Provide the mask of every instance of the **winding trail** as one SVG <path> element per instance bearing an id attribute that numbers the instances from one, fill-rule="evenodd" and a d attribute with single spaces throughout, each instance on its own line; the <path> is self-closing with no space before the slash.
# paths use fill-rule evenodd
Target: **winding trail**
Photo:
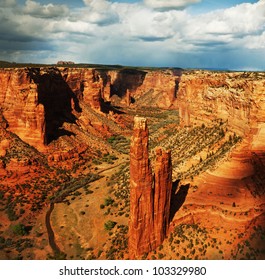
<path id="1" fill-rule="evenodd" d="M 50 205 L 49 209 L 46 214 L 45 218 L 45 222 L 47 230 L 48 236 L 49 244 L 52 249 L 55 255 L 56 254 L 64 254 L 60 249 L 56 243 L 55 240 L 54 234 L 50 221 L 51 214 L 54 208 L 54 204 L 53 201 Z"/>

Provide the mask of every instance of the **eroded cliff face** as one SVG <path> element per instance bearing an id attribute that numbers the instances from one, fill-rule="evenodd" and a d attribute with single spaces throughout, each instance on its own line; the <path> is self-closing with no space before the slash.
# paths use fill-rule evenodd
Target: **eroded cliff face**
<path id="1" fill-rule="evenodd" d="M 171 70 L 167 69 L 167 70 L 146 71 L 132 70 L 114 71 L 110 71 L 109 74 L 111 78 L 111 99 L 114 103 L 116 101 L 115 97 L 119 96 L 120 100 L 119 101 L 127 105 L 133 103 L 137 106 L 144 106 L 164 108 L 169 108 L 173 106 L 176 99 L 176 95 L 181 75 L 181 71 L 176 69 Z"/>
<path id="2" fill-rule="evenodd" d="M 131 141 L 130 160 L 130 211 L 129 234 L 129 254 L 131 259 L 137 258 L 144 254 L 153 250 L 162 243 L 166 236 L 169 224 L 171 191 L 172 189 L 172 170 L 171 155 L 170 151 L 165 152 L 159 147 L 156 151 L 156 159 L 154 169 L 154 175 L 153 177 L 148 155 L 148 130 L 145 118 L 135 117 L 134 122 L 134 129 Z"/>
<path id="3" fill-rule="evenodd" d="M 231 162 L 229 166 L 226 170 L 221 172 L 223 177 L 227 176 L 238 179 L 246 177 L 257 176 L 256 168 L 261 170 L 265 160 L 264 152 L 265 148 L 264 136 L 265 134 L 265 73 L 247 72 L 248 73 L 238 72 L 225 73 L 221 72 L 196 71 L 189 73 L 184 73 L 182 76 L 177 97 L 180 116 L 183 125 L 190 125 L 210 122 L 214 119 L 220 119 L 228 124 L 228 129 L 234 132 L 242 137 L 242 143 L 230 155 Z M 257 156 L 259 159 L 258 168 L 255 160 Z M 231 166 L 234 172 L 231 176 Z"/>
<path id="4" fill-rule="evenodd" d="M 81 116 L 82 108 L 82 103 L 90 107 L 98 112 L 109 112 L 109 102 L 115 104 L 115 100 L 118 99 L 118 103 L 125 104 L 127 107 L 137 99 L 137 105 L 150 105 L 168 108 L 174 103 L 179 77 L 179 73 L 170 70 L 162 71 L 117 70 L 100 70 L 88 68 L 78 68 L 47 67 L 43 68 L 0 69 L 0 103 L 3 114 L 7 121 L 9 129 L 20 137 L 22 140 L 39 149 L 43 149 L 45 145 L 58 138 L 63 135 L 71 135 L 62 128 L 63 123 L 76 123 L 80 116 L 80 123 L 86 123 L 91 124 L 91 120 Z M 108 127 L 103 129 L 108 132 Z M 152 101 L 150 104 L 150 97 Z"/>
<path id="5" fill-rule="evenodd" d="M 29 77 L 28 72 L 24 69 L 0 69 L 0 101 L 2 113 L 8 124 L 8 128 L 28 143 L 36 147 L 43 146 L 45 139 L 45 124 L 46 126 L 44 108 L 43 104 L 39 103 L 39 98 L 37 84 Z"/>
<path id="6" fill-rule="evenodd" d="M 198 121 L 208 122 L 217 118 L 227 121 L 232 130 L 241 135 L 247 134 L 252 130 L 263 128 L 265 119 L 265 101 L 264 97 L 265 79 L 265 75 L 261 73 L 250 73 L 234 72 L 229 73 L 219 72 L 196 71 L 188 73 L 183 73 L 179 86 L 179 90 L 177 94 L 178 105 L 182 121 L 184 125 L 194 124 Z"/>

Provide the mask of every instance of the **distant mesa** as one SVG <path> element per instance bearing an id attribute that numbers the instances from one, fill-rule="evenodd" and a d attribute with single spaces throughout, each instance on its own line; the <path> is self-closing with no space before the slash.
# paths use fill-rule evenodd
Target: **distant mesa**
<path id="1" fill-rule="evenodd" d="M 69 65 L 76 64 L 74 62 L 70 61 L 59 61 L 58 60 L 57 65 Z"/>

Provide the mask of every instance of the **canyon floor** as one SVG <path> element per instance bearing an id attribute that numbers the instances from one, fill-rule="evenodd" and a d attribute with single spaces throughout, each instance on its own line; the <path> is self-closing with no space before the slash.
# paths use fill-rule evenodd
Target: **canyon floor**
<path id="1" fill-rule="evenodd" d="M 6 128 L 0 127 L 0 213 L 0 259 L 128 259 L 128 225 L 130 209 L 129 196 L 129 184 L 130 140 L 133 128 L 133 118 L 137 115 L 147 118 L 149 132 L 149 154 L 152 160 L 154 156 L 154 149 L 158 146 L 171 150 L 173 169 L 173 189 L 171 201 L 170 226 L 167 238 L 156 250 L 142 256 L 143 259 L 265 259 L 265 174 L 265 153 L 256 154 L 247 152 L 248 139 L 240 136 L 230 128 L 227 122 L 216 118 L 206 122 L 199 120 L 188 126 L 181 124 L 178 110 L 151 107 L 137 103 L 126 107 L 123 103 L 110 107 L 108 113 L 99 112 L 81 102 L 82 114 L 76 117 L 81 123 L 63 122 L 59 130 L 69 133 L 59 133 L 40 151 L 27 144 Z M 82 129 L 86 119 L 94 124 L 89 131 Z M 152 103 L 152 96 L 146 94 L 144 104 Z"/>

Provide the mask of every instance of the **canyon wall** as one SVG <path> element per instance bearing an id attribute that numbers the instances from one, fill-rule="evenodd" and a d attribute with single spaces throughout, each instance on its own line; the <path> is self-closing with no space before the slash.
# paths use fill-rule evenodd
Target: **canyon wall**
<path id="1" fill-rule="evenodd" d="M 64 122 L 75 123 L 78 117 L 78 113 L 82 112 L 82 104 L 86 104 L 98 112 L 108 112 L 110 101 L 115 105 L 115 100 L 128 106 L 136 100 L 139 105 L 149 105 L 169 108 L 174 103 L 179 79 L 179 72 L 175 70 L 144 71 L 128 69 L 118 70 L 83 68 L 45 67 L 41 68 L 12 68 L 0 69 L 0 98 L 1 110 L 8 123 L 8 129 L 18 135 L 21 139 L 39 149 L 42 149 L 53 140 L 63 135 L 69 135 L 61 127 Z M 150 103 L 150 93 L 152 102 Z"/>
<path id="2" fill-rule="evenodd" d="M 0 106 L 2 113 L 8 124 L 8 128 L 28 143 L 34 146 L 42 146 L 45 141 L 45 113 L 43 104 L 40 104 L 38 98 L 39 98 L 38 93 L 37 84 L 28 76 L 28 72 L 24 69 L 0 69 Z"/>
<path id="3" fill-rule="evenodd" d="M 181 78 L 177 95 L 177 105 L 183 125 L 190 125 L 199 122 L 208 122 L 217 118 L 227 121 L 230 128 L 237 133 L 242 136 L 254 130 L 264 129 L 265 115 L 265 100 L 264 96 L 265 80 L 265 75 L 261 73 L 249 72 L 245 73 L 241 72 L 219 72 L 197 71 L 191 72 L 184 72 Z"/>
<path id="4" fill-rule="evenodd" d="M 170 207 L 172 184 L 172 170 L 171 155 L 170 151 L 164 151 L 159 146 L 156 150 L 156 159 L 154 165 L 154 176 L 152 172 L 148 156 L 148 130 L 145 118 L 135 117 L 134 122 L 134 129 L 131 141 L 130 158 L 130 211 L 129 234 L 129 253 L 131 259 L 137 258 L 144 254 L 156 249 L 162 243 L 166 236 L 169 225 Z"/>
<path id="5" fill-rule="evenodd" d="M 110 71 L 109 74 L 111 78 L 111 100 L 115 102 L 115 97 L 123 98 L 122 102 L 128 105 L 135 102 L 139 106 L 143 106 L 165 108 L 170 108 L 174 103 L 176 99 L 176 96 L 181 75 L 181 69 L 167 69 L 165 70 L 157 70 L 153 71 L 149 70 L 130 70 L 114 71 Z"/>
<path id="6" fill-rule="evenodd" d="M 187 71 L 182 72 L 177 69 L 151 70 L 123 69 L 111 70 L 105 69 L 57 67 L 46 67 L 44 68 L 12 68 L 0 69 L 0 103 L 2 113 L 8 123 L 9 130 L 17 134 L 21 139 L 39 149 L 67 132 L 60 128 L 64 122 L 76 123 L 84 104 L 99 112 L 108 112 L 112 105 L 139 106 L 152 106 L 156 107 L 178 109 L 182 125 L 200 124 L 218 118 L 228 122 L 229 128 L 239 135 L 249 135 L 249 142 L 254 151 L 264 149 L 262 138 L 265 134 L 265 102 L 264 95 L 265 79 L 264 74 L 252 72 L 233 72 Z"/>

